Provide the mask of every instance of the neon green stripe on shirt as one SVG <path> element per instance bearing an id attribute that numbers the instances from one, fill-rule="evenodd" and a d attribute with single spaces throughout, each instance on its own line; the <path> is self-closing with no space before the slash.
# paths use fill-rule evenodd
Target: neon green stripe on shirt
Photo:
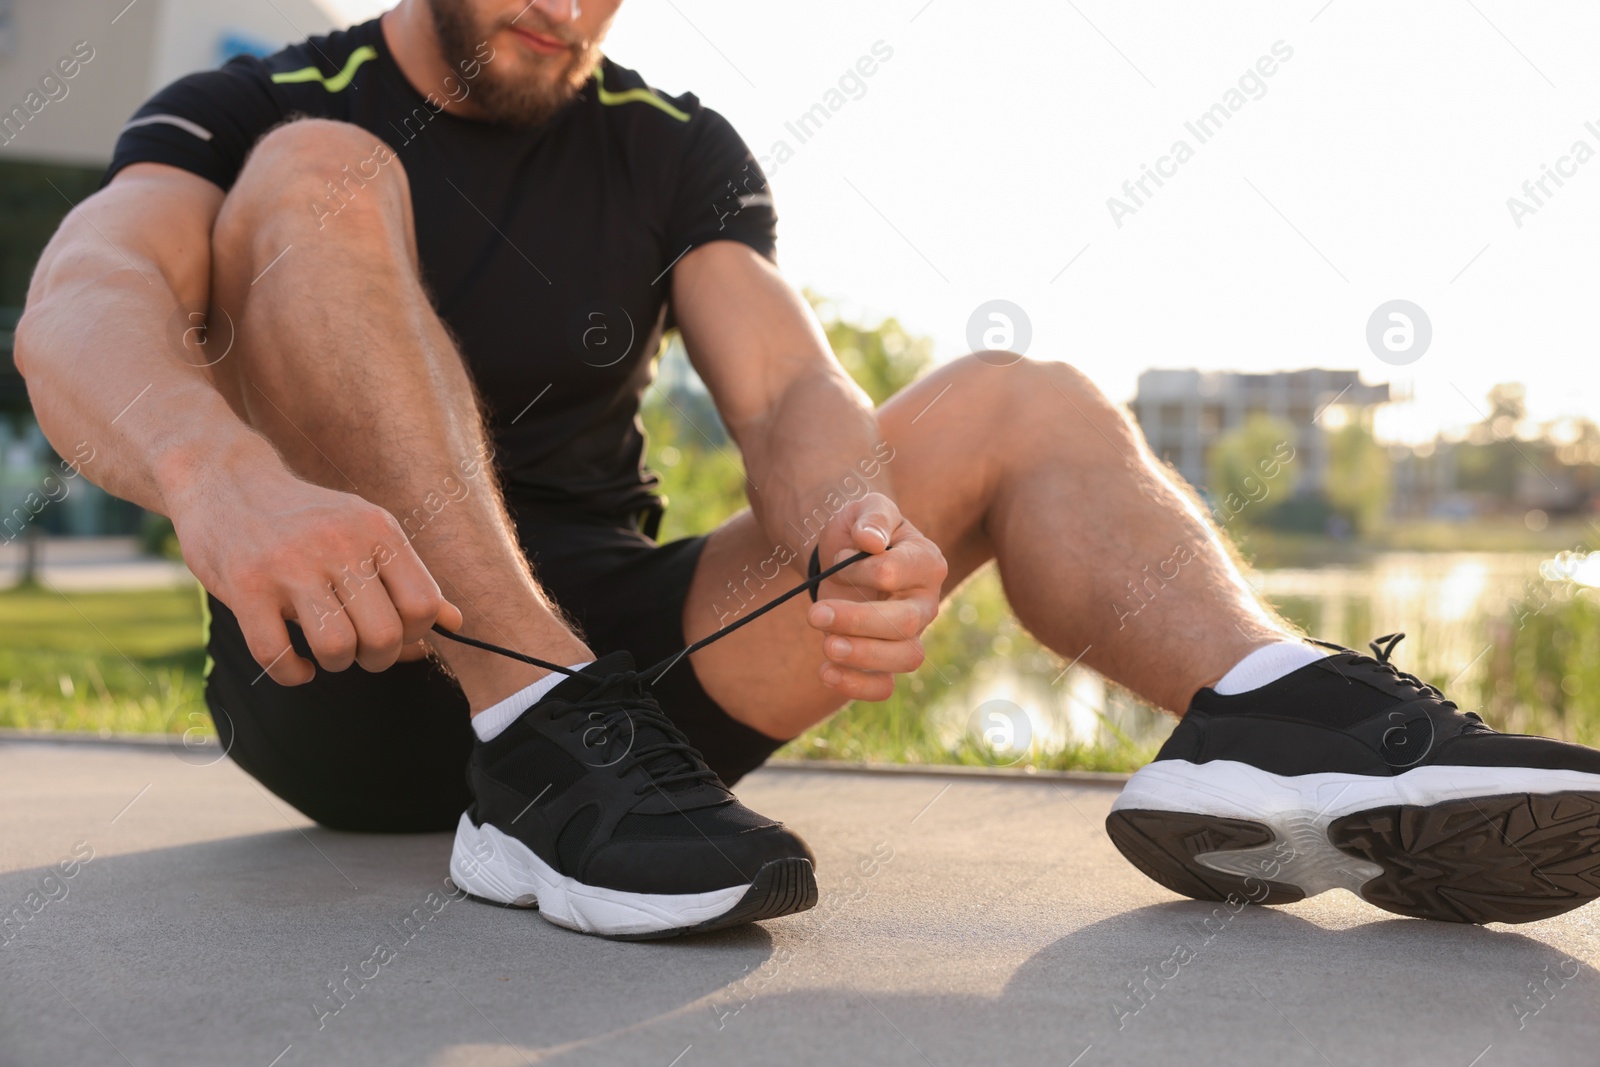
<path id="1" fill-rule="evenodd" d="M 292 71 L 273 74 L 270 81 L 277 84 L 291 84 L 313 82 L 320 82 L 326 90 L 332 93 L 340 92 L 348 87 L 360 66 L 369 60 L 377 58 L 378 53 L 374 47 L 367 45 L 358 48 L 351 54 L 342 70 L 331 78 L 323 75 L 317 67 L 311 66 Z"/>
<path id="2" fill-rule="evenodd" d="M 691 116 L 663 100 L 647 88 L 637 88 L 615 92 L 606 89 L 603 83 L 603 70 L 597 66 L 594 74 L 596 82 L 598 99 L 602 105 L 614 106 L 631 102 L 640 102 L 648 104 L 660 110 L 681 122 L 689 122 Z"/>

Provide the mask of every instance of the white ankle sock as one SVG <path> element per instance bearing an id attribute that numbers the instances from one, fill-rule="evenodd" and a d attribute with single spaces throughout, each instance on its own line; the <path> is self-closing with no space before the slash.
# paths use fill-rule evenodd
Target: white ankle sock
<path id="1" fill-rule="evenodd" d="M 566 679 L 567 675 L 551 672 L 538 681 L 484 710 L 472 718 L 471 722 L 478 739 L 482 742 L 493 740 L 550 691 Z M 587 661 L 571 666 L 570 670 L 577 671 L 594 661 Z"/>
<path id="2" fill-rule="evenodd" d="M 1235 695 L 1267 685 L 1311 663 L 1329 656 L 1329 652 L 1302 642 L 1285 640 L 1262 647 L 1249 654 L 1224 675 L 1212 688 L 1220 695 Z"/>

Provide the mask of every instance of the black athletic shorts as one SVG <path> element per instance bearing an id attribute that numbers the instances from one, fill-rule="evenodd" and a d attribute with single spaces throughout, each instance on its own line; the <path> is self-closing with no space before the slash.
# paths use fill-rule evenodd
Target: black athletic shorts
<path id="1" fill-rule="evenodd" d="M 233 613 L 209 594 L 207 700 L 225 752 L 264 786 L 318 823 L 337 829 L 388 832 L 452 830 L 470 801 L 464 770 L 473 738 L 466 699 L 457 684 L 429 660 L 398 663 L 386 671 L 370 674 L 356 664 L 341 673 L 318 670 L 312 682 L 291 688 L 277 685 L 252 658 Z M 659 512 L 647 514 L 635 528 L 611 520 L 570 516 L 553 518 L 514 511 L 522 544 L 544 588 L 576 623 L 597 655 L 625 648 L 641 667 L 664 659 L 683 648 L 682 611 L 704 536 L 657 544 L 651 535 Z M 690 663 L 671 670 L 654 690 L 663 707 L 728 784 L 759 766 L 782 744 L 729 717 L 703 690 Z M 296 653 L 311 658 L 299 626 L 288 624 Z"/>

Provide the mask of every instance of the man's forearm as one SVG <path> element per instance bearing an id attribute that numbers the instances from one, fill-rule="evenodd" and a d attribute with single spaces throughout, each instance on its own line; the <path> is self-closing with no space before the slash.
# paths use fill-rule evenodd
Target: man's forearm
<path id="1" fill-rule="evenodd" d="M 147 264 L 137 269 L 119 258 L 113 271 L 87 281 L 83 263 L 62 266 L 55 275 L 38 277 L 16 336 L 16 362 L 25 376 L 38 423 L 53 447 L 98 486 L 153 511 L 171 515 L 175 496 L 204 472 L 224 466 L 238 473 L 260 465 L 281 466 L 271 445 L 248 427 L 231 408 L 206 371 L 169 349 L 172 317 L 181 302 L 160 273 Z"/>
<path id="2" fill-rule="evenodd" d="M 836 367 L 824 367 L 791 382 L 760 421 L 734 430 L 747 467 L 747 493 L 753 510 L 777 553 L 774 563 L 803 571 L 823 527 L 849 503 L 873 491 L 893 497 L 891 467 L 893 449 L 881 438 L 875 412 L 866 397 Z"/>
<path id="3" fill-rule="evenodd" d="M 748 498 L 773 547 L 770 558 L 751 561 L 751 569 L 764 581 L 777 577 L 777 567 L 803 570 L 822 530 L 851 503 L 874 491 L 890 495 L 889 463 L 894 452 L 880 437 L 874 407 L 830 353 L 827 338 L 802 296 L 786 284 L 771 263 L 737 242 L 721 241 L 693 250 L 674 268 L 673 299 L 686 344 L 745 460 Z"/>

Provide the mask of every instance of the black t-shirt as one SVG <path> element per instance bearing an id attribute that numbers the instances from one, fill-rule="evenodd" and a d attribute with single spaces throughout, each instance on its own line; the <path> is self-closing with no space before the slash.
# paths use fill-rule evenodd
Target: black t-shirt
<path id="1" fill-rule="evenodd" d="M 638 75 L 605 59 L 571 104 L 539 128 L 514 128 L 462 119 L 442 111 L 443 103 L 467 93 L 482 70 L 475 62 L 426 96 L 408 82 L 392 58 L 377 20 L 288 47 L 265 59 L 237 57 L 218 70 L 188 75 L 155 94 L 121 132 L 105 182 L 128 164 L 147 161 L 174 165 L 230 189 L 258 137 L 293 115 L 353 122 L 392 147 L 409 180 L 421 267 L 434 307 L 456 336 L 485 404 L 499 465 L 514 505 L 616 517 L 635 514 L 655 503 L 655 478 L 643 470 L 644 439 L 638 413 L 666 320 L 672 265 L 689 249 L 714 240 L 736 240 L 773 259 L 776 216 L 758 165 L 730 123 L 689 94 L 668 98 L 649 88 Z M 332 192 L 312 213 L 332 229 L 340 201 Z M 350 174 L 372 176 L 383 163 L 350 160 Z M 483 45 L 478 58 L 492 63 L 492 47 Z M 360 351 L 329 356 L 360 360 Z"/>

